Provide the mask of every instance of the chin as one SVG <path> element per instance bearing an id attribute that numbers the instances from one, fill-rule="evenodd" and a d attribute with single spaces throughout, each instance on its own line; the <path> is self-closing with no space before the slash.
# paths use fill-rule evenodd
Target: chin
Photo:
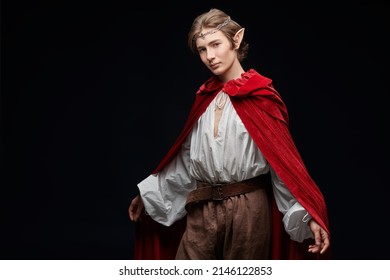
<path id="1" fill-rule="evenodd" d="M 225 70 L 221 68 L 218 68 L 214 69 L 210 69 L 213 74 L 219 76 L 224 74 L 225 72 Z"/>

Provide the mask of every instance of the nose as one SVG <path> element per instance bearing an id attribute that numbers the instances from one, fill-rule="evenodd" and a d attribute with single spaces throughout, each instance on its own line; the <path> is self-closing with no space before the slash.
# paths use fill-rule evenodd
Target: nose
<path id="1" fill-rule="evenodd" d="M 210 61 L 210 63 L 214 60 L 215 56 L 214 52 L 212 50 L 208 50 L 207 53 L 207 59 L 209 63 Z"/>

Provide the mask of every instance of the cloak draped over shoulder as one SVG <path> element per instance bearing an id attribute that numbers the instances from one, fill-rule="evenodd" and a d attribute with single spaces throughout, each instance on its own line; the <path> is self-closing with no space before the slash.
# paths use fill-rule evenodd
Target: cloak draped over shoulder
<path id="1" fill-rule="evenodd" d="M 182 144 L 199 118 L 204 112 L 210 103 L 221 90 L 228 94 L 235 109 L 252 138 L 263 154 L 266 159 L 297 200 L 329 235 L 329 224 L 324 197 L 318 187 L 309 174 L 288 129 L 289 122 L 287 109 L 279 94 L 272 85 L 272 80 L 259 74 L 253 68 L 242 74 L 241 79 L 231 80 L 223 85 L 215 75 L 209 78 L 198 90 L 186 123 L 182 131 L 166 155 L 152 173 L 157 173 L 162 169 L 173 159 L 180 149 Z M 141 222 L 136 223 L 134 259 L 174 259 L 177 247 L 185 228 L 185 218 L 175 222 L 172 226 L 167 227 L 157 223 L 146 215 Z M 301 243 L 291 240 L 285 231 L 282 222 L 282 215 L 279 211 L 273 198 L 272 205 L 273 226 L 272 241 L 272 254 L 271 259 L 314 259 L 319 258 L 326 259 L 330 257 L 330 249 L 323 255 L 312 254 L 307 252 L 309 244 L 313 243 L 313 240 L 306 240 Z"/>

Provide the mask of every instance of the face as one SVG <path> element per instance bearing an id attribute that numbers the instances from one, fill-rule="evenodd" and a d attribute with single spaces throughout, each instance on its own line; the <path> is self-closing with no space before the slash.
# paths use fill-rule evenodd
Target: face
<path id="1" fill-rule="evenodd" d="M 237 58 L 237 53 L 230 43 L 227 37 L 219 30 L 214 33 L 208 34 L 203 38 L 199 37 L 196 41 L 197 50 L 202 61 L 211 72 L 216 75 L 220 77 L 221 80 L 225 80 L 229 79 L 229 73 L 235 73 L 235 67 L 240 67 L 240 64 Z M 201 33 L 205 33 L 213 28 L 209 29 L 203 29 Z"/>

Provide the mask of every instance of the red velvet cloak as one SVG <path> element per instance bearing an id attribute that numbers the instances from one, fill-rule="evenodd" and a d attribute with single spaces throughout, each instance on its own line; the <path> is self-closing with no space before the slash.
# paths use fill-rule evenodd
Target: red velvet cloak
<path id="1" fill-rule="evenodd" d="M 222 84 L 214 75 L 202 85 L 196 94 L 195 100 L 184 128 L 175 142 L 153 173 L 159 172 L 176 154 L 196 122 L 216 95 L 221 89 L 228 94 L 234 107 L 245 126 L 264 156 L 293 195 L 318 223 L 329 233 L 329 225 L 326 206 L 323 196 L 316 184 L 310 176 L 296 147 L 288 128 L 288 116 L 287 109 L 279 94 L 272 85 L 272 80 L 259 74 L 254 69 L 250 69 L 239 79 Z M 152 220 L 149 216 L 144 216 L 143 221 L 136 224 L 135 237 L 135 250 L 134 259 L 174 259 L 177 247 L 185 227 L 185 217 L 169 227 L 164 226 Z M 330 259 L 330 250 L 324 255 L 316 255 L 308 253 L 308 244 L 314 243 L 312 239 L 306 240 L 302 243 L 292 241 L 284 229 L 282 222 L 282 214 L 278 211 L 274 198 L 272 203 L 273 223 L 272 246 L 272 259 Z"/>

